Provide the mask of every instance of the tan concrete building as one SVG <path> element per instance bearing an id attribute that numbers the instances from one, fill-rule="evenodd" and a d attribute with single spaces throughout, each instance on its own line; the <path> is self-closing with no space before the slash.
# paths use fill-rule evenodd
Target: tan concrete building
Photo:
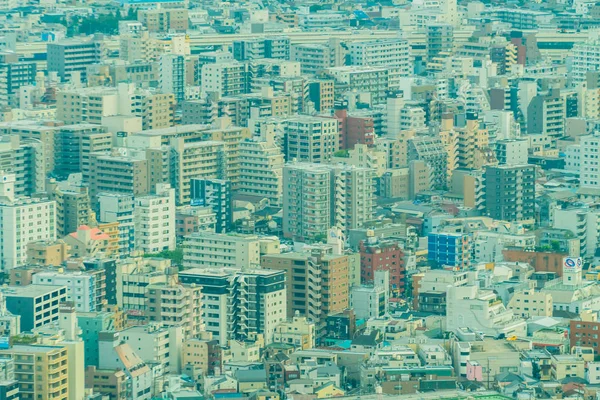
<path id="1" fill-rule="evenodd" d="M 183 326 L 184 338 L 191 338 L 198 337 L 204 330 L 204 324 L 202 304 L 202 294 L 201 287 L 193 285 L 185 285 L 173 283 L 156 283 L 148 286 L 146 294 L 147 314 L 149 322 L 157 322 L 161 323 L 165 326 Z"/>
<path id="2" fill-rule="evenodd" d="M 55 241 L 47 241 L 31 242 L 27 244 L 27 263 L 48 266 L 59 266 L 70 257 L 70 246 L 60 239 Z"/>
<path id="3" fill-rule="evenodd" d="M 8 356 L 13 358 L 15 366 L 15 378 L 19 383 L 19 391 L 20 399 L 27 400 L 69 400 L 68 381 L 67 348 L 62 346 L 28 345 L 16 345 L 9 349 L 0 350 L 0 356 Z"/>
<path id="4" fill-rule="evenodd" d="M 347 256 L 330 254 L 323 248 L 315 248 L 310 251 L 301 253 L 294 252 L 262 256 L 261 263 L 263 268 L 285 271 L 287 284 L 287 314 L 303 316 L 316 322 L 317 335 L 324 333 L 326 319 L 328 315 L 343 311 L 349 304 L 349 262 Z"/>
<path id="5" fill-rule="evenodd" d="M 138 21 L 142 22 L 147 28 L 149 32 L 167 32 L 174 31 L 185 32 L 188 28 L 188 10 L 183 8 L 160 8 L 156 9 L 139 10 L 138 14 Z"/>
<path id="6" fill-rule="evenodd" d="M 305 350 L 310 349 L 315 347 L 316 334 L 314 322 L 309 321 L 306 317 L 301 317 L 297 315 L 290 320 L 280 323 L 276 329 L 274 336 L 274 342 L 279 343 L 283 343 L 292 345 L 300 349 Z"/>
<path id="7" fill-rule="evenodd" d="M 89 177 L 90 187 L 90 195 L 94 200 L 98 194 L 103 192 L 132 194 L 135 196 L 140 196 L 147 195 L 150 191 L 148 180 L 148 171 L 147 160 L 143 158 L 143 155 L 134 155 L 122 154 L 118 152 L 110 153 L 92 153 L 90 156 L 90 173 Z"/>
<path id="8" fill-rule="evenodd" d="M 515 293 L 508 304 L 508 308 L 513 309 L 514 313 L 527 319 L 536 316 L 542 316 L 551 317 L 553 313 L 553 299 L 551 294 L 546 292 L 537 292 L 532 289 Z"/>

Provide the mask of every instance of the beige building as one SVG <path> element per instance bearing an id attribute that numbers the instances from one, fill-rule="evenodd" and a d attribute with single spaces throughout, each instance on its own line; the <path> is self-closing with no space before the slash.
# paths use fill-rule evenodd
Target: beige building
<path id="1" fill-rule="evenodd" d="M 553 313 L 553 301 L 551 293 L 542 292 L 538 292 L 533 289 L 515 293 L 508 304 L 508 308 L 513 309 L 514 313 L 524 318 L 528 318 L 536 316 L 542 316 L 551 317 Z"/>
<path id="2" fill-rule="evenodd" d="M 585 376 L 585 360 L 579 356 L 566 354 L 560 355 L 552 355 L 551 362 L 551 369 L 552 379 L 559 381 L 567 377 L 581 377 Z"/>
<path id="3" fill-rule="evenodd" d="M 79 88 L 59 91 L 56 96 L 57 104 L 57 119 L 69 124 L 89 123 L 98 125 L 102 123 L 102 118 L 117 115 L 142 117 L 144 129 L 156 129 L 169 127 L 173 125 L 175 100 L 174 95 L 169 93 L 165 94 L 150 90 L 138 88 L 128 83 L 121 83 L 116 87 L 103 87 Z"/>
<path id="4" fill-rule="evenodd" d="M 59 266 L 70 257 L 70 250 L 69 245 L 60 239 L 55 241 L 45 241 L 31 242 L 27 244 L 27 263 L 29 264 L 49 266 Z"/>
<path id="5" fill-rule="evenodd" d="M 199 336 L 204 330 L 204 324 L 202 304 L 202 292 L 200 286 L 190 285 L 185 285 L 173 283 L 156 283 L 147 286 L 146 298 L 147 310 L 147 314 L 149 322 L 159 322 L 166 326 L 182 326 L 185 338 L 194 338 Z"/>
<path id="6" fill-rule="evenodd" d="M 297 315 L 290 320 L 280 323 L 275 330 L 274 338 L 274 342 L 279 343 L 283 343 L 292 345 L 300 349 L 305 350 L 310 349 L 315 347 L 316 333 L 315 328 L 315 324 L 307 319 L 308 318 L 298 316 L 299 312 L 296 312 Z"/>
<path id="7" fill-rule="evenodd" d="M 30 345 L 16 345 L 9 349 L 0 350 L 0 356 L 8 356 L 13 358 L 15 366 L 15 378 L 19 383 L 19 393 L 20 399 L 27 400 L 69 400 L 68 364 L 67 361 L 68 356 L 66 347 L 60 346 Z"/>
<path id="8" fill-rule="evenodd" d="M 185 32 L 188 28 L 188 10 L 183 8 L 159 8 L 155 9 L 149 9 L 139 10 L 138 15 L 138 20 L 146 26 L 149 32 L 161 32 L 165 33 L 174 31 Z"/>
<path id="9" fill-rule="evenodd" d="M 95 199 L 98 194 L 103 192 L 132 194 L 135 196 L 140 196 L 147 195 L 150 191 L 148 179 L 148 163 L 143 154 L 129 154 L 126 152 L 121 153 L 117 151 L 109 153 L 92 153 L 90 156 L 90 173 L 89 177 L 91 198 Z"/>
<path id="10" fill-rule="evenodd" d="M 239 180 L 238 191 L 241 193 L 262 198 L 267 198 L 272 206 L 280 206 L 282 202 L 284 156 L 279 146 L 275 142 L 275 133 L 270 130 L 263 133 L 260 138 L 247 139 L 240 144 L 239 153 L 240 166 L 243 173 L 239 175 Z"/>
<path id="11" fill-rule="evenodd" d="M 333 118 L 306 116 L 299 116 L 286 120 L 285 127 L 287 150 L 287 157 L 288 161 L 295 160 L 304 162 L 319 163 L 324 163 L 330 160 L 333 155 L 339 148 L 339 141 L 338 120 Z"/>
<path id="12" fill-rule="evenodd" d="M 249 268 L 253 268 L 260 265 L 260 241 L 258 236 L 230 233 L 232 234 L 224 234 L 202 231 L 185 237 L 184 258 L 183 264 L 185 268 L 193 268 L 197 267 L 206 268 L 221 268 L 226 267 Z"/>
<path id="13" fill-rule="evenodd" d="M 302 253 L 293 252 L 263 256 L 261 262 L 262 268 L 284 271 L 286 275 L 287 287 L 287 314 L 305 317 L 316 322 L 317 334 L 323 333 L 327 316 L 345 310 L 349 305 L 349 265 L 348 256 L 330 254 L 326 248 L 317 247 Z M 280 332 L 278 327 L 276 332 Z"/>

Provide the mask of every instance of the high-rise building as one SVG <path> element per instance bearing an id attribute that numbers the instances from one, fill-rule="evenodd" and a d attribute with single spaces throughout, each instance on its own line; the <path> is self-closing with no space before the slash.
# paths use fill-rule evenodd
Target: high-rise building
<path id="1" fill-rule="evenodd" d="M 247 64 L 236 62 L 225 62 L 221 63 L 207 64 L 202 66 L 201 77 L 203 92 L 205 93 L 214 92 L 221 96 L 232 96 L 247 93 L 248 89 L 248 77 Z"/>
<path id="2" fill-rule="evenodd" d="M 275 141 L 275 137 L 274 132 L 270 131 L 261 136 L 256 136 L 241 142 L 239 151 L 240 169 L 245 172 L 239 176 L 238 192 L 243 194 L 260 198 L 266 198 L 272 206 L 280 206 L 282 202 L 283 176 L 284 156 L 279 145 Z"/>
<path id="3" fill-rule="evenodd" d="M 229 181 L 217 179 L 190 179 L 190 197 L 192 206 L 210 207 L 216 216 L 216 222 L 215 231 L 218 233 L 226 232 L 232 223 L 231 185 Z"/>
<path id="4" fill-rule="evenodd" d="M 301 63 L 301 70 L 302 74 L 313 75 L 319 74 L 328 68 L 345 65 L 346 54 L 346 50 L 339 39 L 331 39 L 322 44 L 318 43 L 295 44 L 291 46 L 290 59 Z"/>
<path id="5" fill-rule="evenodd" d="M 484 174 L 485 196 L 485 207 L 487 213 L 491 218 L 513 222 L 532 223 L 535 221 L 535 166 L 531 165 L 503 165 L 501 166 L 487 166 Z"/>
<path id="6" fill-rule="evenodd" d="M 15 106 L 18 104 L 19 88 L 35 84 L 36 80 L 36 74 L 37 70 L 35 62 L 20 62 L 17 57 L 16 53 L 0 53 L 0 103 Z M 0 9 L 2 8 L 0 4 Z"/>
<path id="7" fill-rule="evenodd" d="M 283 170 L 283 180 L 285 184 L 283 190 L 283 232 L 285 236 L 306 239 L 313 239 L 324 234 L 332 225 L 333 218 L 331 204 L 333 196 L 331 182 L 331 169 L 327 166 L 320 164 L 287 164 Z M 310 192 L 310 196 L 305 195 Z"/>
<path id="8" fill-rule="evenodd" d="M 184 338 L 194 338 L 199 336 L 205 329 L 203 316 L 202 301 L 203 296 L 201 287 L 196 285 L 185 285 L 174 283 L 157 283 L 148 285 L 146 298 L 148 305 L 146 314 L 150 323 L 159 323 L 165 326 L 182 326 Z"/>
<path id="9" fill-rule="evenodd" d="M 472 250 L 471 252 L 472 241 L 468 234 L 456 233 L 430 233 L 428 236 L 428 259 L 438 264 L 440 268 L 447 267 L 457 267 L 461 269 L 465 269 L 469 267 L 471 260 Z"/>
<path id="10" fill-rule="evenodd" d="M 350 60 L 352 65 L 361 66 L 383 66 L 397 68 L 402 76 L 407 76 L 411 73 L 410 50 L 408 41 L 404 39 L 388 39 L 384 40 L 358 41 L 349 43 Z"/>
<path id="11" fill-rule="evenodd" d="M 106 192 L 111 193 L 130 194 L 136 196 L 142 196 L 147 195 L 150 191 L 148 180 L 148 163 L 143 154 L 114 151 L 110 153 L 94 153 L 90 154 L 90 174 L 87 180 L 90 184 L 90 194 L 93 204 L 96 204 L 96 196 L 100 193 Z"/>
<path id="12" fill-rule="evenodd" d="M 50 200 L 26 198 L 15 199 L 15 174 L 0 174 L 1 179 L 0 186 L 0 226 L 4 227 L 0 231 L 0 270 L 7 271 L 27 261 L 27 244 L 36 241 L 56 241 L 56 203 Z"/>
<path id="13" fill-rule="evenodd" d="M 435 57 L 436 57 L 443 52 L 452 52 L 454 44 L 454 29 L 451 24 L 437 23 L 427 24 L 426 37 L 426 48 L 427 60 L 431 61 Z"/>
<path id="14" fill-rule="evenodd" d="M 379 240 L 374 237 L 368 237 L 366 241 L 361 241 L 359 249 L 360 253 L 361 273 L 361 284 L 373 284 L 376 272 L 381 270 L 389 272 L 389 276 L 390 290 L 397 296 L 404 294 L 405 282 L 404 252 L 398 242 L 393 240 Z"/>
<path id="15" fill-rule="evenodd" d="M 338 120 L 333 118 L 305 116 L 299 116 L 286 120 L 285 125 L 285 153 L 287 162 L 294 161 L 318 163 L 326 163 L 339 148 L 339 135 Z"/>
<path id="16" fill-rule="evenodd" d="M 29 196 L 43 192 L 46 172 L 44 156 L 44 144 L 35 139 L 21 139 L 17 134 L 10 134 L 0 137 L 0 169 L 6 173 L 10 173 L 15 174 L 15 197 L 18 198 Z"/>
<path id="17" fill-rule="evenodd" d="M 176 245 L 175 226 L 175 191 L 167 184 L 157 184 L 155 193 L 150 195 L 137 197 L 134 200 L 134 220 L 135 242 L 135 249 L 140 250 L 147 254 L 156 253 L 166 250 L 174 250 Z"/>
<path id="18" fill-rule="evenodd" d="M 290 56 L 290 39 L 286 37 L 269 37 L 267 38 L 258 38 L 243 40 L 237 40 L 233 41 L 233 56 L 236 60 L 241 61 L 269 58 L 272 59 L 281 59 L 288 60 Z"/>
<path id="19" fill-rule="evenodd" d="M 227 344 L 229 340 L 239 340 L 250 339 L 257 334 L 264 334 L 265 344 L 272 343 L 274 333 L 279 323 L 287 319 L 286 302 L 285 273 L 281 271 L 262 269 L 203 268 L 194 268 L 183 271 L 179 274 L 179 279 L 182 284 L 195 284 L 202 287 L 203 298 L 204 317 L 206 324 L 206 331 L 212 333 L 214 339 L 219 341 L 221 345 Z"/>
<path id="20" fill-rule="evenodd" d="M 185 8 L 157 8 L 153 9 L 143 9 L 138 11 L 138 21 L 144 24 L 149 32 L 159 32 L 163 33 L 176 32 L 186 32 L 189 26 L 189 22 L 188 10 Z"/>
<path id="21" fill-rule="evenodd" d="M 106 304 L 106 292 L 105 275 L 103 270 L 93 271 L 67 271 L 62 272 L 46 271 L 39 272 L 34 274 L 32 280 L 32 284 L 63 287 L 67 287 L 67 294 L 66 301 L 72 302 L 74 307 L 77 312 L 85 312 L 100 311 Z"/>
<path id="22" fill-rule="evenodd" d="M 47 399 L 66 400 L 70 399 L 69 393 L 68 352 L 67 347 L 59 345 L 55 346 L 35 344 L 31 345 L 16 345 L 4 350 L 0 350 L 0 357 L 10 357 L 14 360 L 15 368 L 15 378 L 19 384 L 19 397 L 24 400 Z"/>
<path id="23" fill-rule="evenodd" d="M 446 188 L 448 184 L 448 154 L 445 146 L 440 137 L 427 136 L 414 137 L 408 140 L 408 161 L 423 161 L 432 171 L 430 184 L 433 188 L 440 189 Z"/>
<path id="24" fill-rule="evenodd" d="M 336 166 L 306 163 L 292 163 L 285 166 L 284 171 L 283 210 L 283 229 L 284 235 L 295 238 L 314 239 L 323 235 L 331 226 L 337 226 L 347 232 L 351 229 L 360 228 L 373 219 L 375 183 L 375 170 L 370 168 L 359 168 L 352 166 Z M 310 197 L 305 195 L 311 193 Z"/>
<path id="25" fill-rule="evenodd" d="M 57 236 L 61 238 L 77 230 L 80 226 L 93 224 L 95 221 L 94 214 L 91 208 L 91 201 L 88 188 L 84 186 L 63 184 L 58 184 L 52 180 L 47 185 L 50 199 L 56 201 L 57 229 Z"/>
<path id="26" fill-rule="evenodd" d="M 340 312 L 347 308 L 349 304 L 349 260 L 347 255 L 333 254 L 330 249 L 316 247 L 304 252 L 293 252 L 262 256 L 261 265 L 266 268 L 285 272 L 287 284 L 287 313 L 293 315 L 297 313 L 315 322 L 318 336 L 322 336 L 325 332 L 327 316 Z"/>
<path id="27" fill-rule="evenodd" d="M 75 40 L 64 40 L 64 41 L 48 43 L 47 50 L 47 68 L 49 72 L 57 72 L 59 77 L 64 81 L 70 80 L 74 72 L 80 74 L 81 80 L 85 81 L 87 72 L 86 67 L 100 62 L 104 54 L 104 46 L 102 42 L 94 40 L 86 42 Z"/>
<path id="28" fill-rule="evenodd" d="M 175 100 L 179 103 L 185 100 L 185 90 L 186 86 L 185 75 L 186 74 L 185 69 L 186 65 L 184 56 L 175 54 L 163 54 L 160 59 L 159 66 L 159 81 L 160 87 L 163 93 L 170 93 L 174 94 Z"/>
<path id="29" fill-rule="evenodd" d="M 254 268 L 260 264 L 260 244 L 259 237 L 255 235 L 215 233 L 204 231 L 194 233 L 185 238 L 184 257 L 183 265 L 187 268 L 212 268 L 227 267 Z"/>
<path id="30" fill-rule="evenodd" d="M 85 176 L 89 175 L 90 161 L 90 153 L 108 151 L 112 148 L 112 135 L 105 127 L 92 124 L 79 123 L 76 125 L 61 126 L 55 136 L 55 141 L 56 161 L 54 171 L 54 175 L 64 179 L 74 173 L 81 173 Z"/>
<path id="31" fill-rule="evenodd" d="M 572 79 L 574 84 L 581 84 L 586 82 L 586 73 L 590 71 L 598 71 L 600 68 L 600 41 L 596 40 L 595 41 L 591 41 L 575 43 L 572 49 L 573 58 L 571 74 L 572 74 Z"/>
<path id="32" fill-rule="evenodd" d="M 121 258 L 127 257 L 135 246 L 134 201 L 134 196 L 130 194 L 106 193 L 101 193 L 97 195 L 99 211 L 97 215 L 98 222 L 103 223 L 118 223 L 118 256 Z"/>

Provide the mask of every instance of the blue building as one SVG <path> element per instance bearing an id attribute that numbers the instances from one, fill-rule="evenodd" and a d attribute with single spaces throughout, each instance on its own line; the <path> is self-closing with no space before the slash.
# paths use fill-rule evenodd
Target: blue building
<path id="1" fill-rule="evenodd" d="M 471 243 L 470 236 L 466 234 L 456 233 L 430 233 L 428 236 L 428 260 L 436 262 L 440 267 L 447 266 L 458 267 L 462 269 L 469 267 L 471 259 Z"/>

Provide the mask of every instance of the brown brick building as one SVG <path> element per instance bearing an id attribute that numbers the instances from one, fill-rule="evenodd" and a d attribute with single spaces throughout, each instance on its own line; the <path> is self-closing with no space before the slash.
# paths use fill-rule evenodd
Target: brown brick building
<path id="1" fill-rule="evenodd" d="M 594 321 L 571 320 L 569 333 L 570 347 L 577 346 L 590 347 L 594 349 L 595 354 L 600 354 L 600 341 L 599 337 L 600 333 L 600 322 Z"/>
<path id="2" fill-rule="evenodd" d="M 382 241 L 371 243 L 363 241 L 360 245 L 361 277 L 361 283 L 366 284 L 373 283 L 375 270 L 385 270 L 389 271 L 390 281 L 390 287 L 396 297 L 403 293 L 405 284 L 404 279 L 405 279 L 404 254 L 402 249 L 398 243 L 394 241 Z"/>

